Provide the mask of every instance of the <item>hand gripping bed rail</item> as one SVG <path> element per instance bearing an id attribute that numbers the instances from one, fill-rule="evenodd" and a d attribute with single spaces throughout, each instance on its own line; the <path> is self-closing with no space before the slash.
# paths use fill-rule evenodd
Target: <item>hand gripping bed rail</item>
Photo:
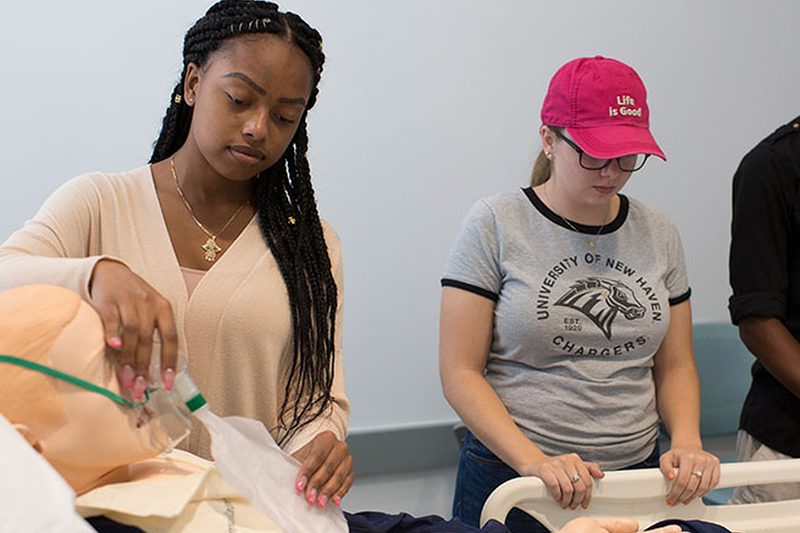
<path id="1" fill-rule="evenodd" d="M 610 517 L 627 517 L 637 519 L 643 528 L 663 519 L 672 518 L 704 520 L 722 525 L 733 531 L 744 533 L 800 533 L 800 499 L 740 505 L 706 505 L 699 498 L 687 505 L 679 504 L 671 507 L 666 504 L 666 497 L 671 483 L 666 481 L 659 469 L 638 470 L 607 472 L 604 478 L 594 482 L 592 499 L 588 509 L 562 509 L 552 498 L 544 483 L 537 477 L 525 477 L 513 479 L 499 486 L 487 499 L 481 514 L 481 526 L 491 519 L 503 522 L 509 511 L 515 506 L 533 516 L 551 530 L 556 530 L 572 519 L 583 516 Z M 722 463 L 719 488 L 792 482 L 800 484 L 800 459 L 740 463 Z"/>

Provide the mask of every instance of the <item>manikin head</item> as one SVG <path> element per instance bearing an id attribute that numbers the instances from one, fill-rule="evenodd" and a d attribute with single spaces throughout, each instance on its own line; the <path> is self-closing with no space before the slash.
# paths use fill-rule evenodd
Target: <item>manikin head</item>
<path id="1" fill-rule="evenodd" d="M 137 424 L 137 417 L 131 408 L 122 405 L 103 395 L 40 372 L 0 361 L 0 411 L 17 429 L 49 462 L 79 494 L 107 481 L 124 479 L 127 469 L 120 468 L 137 461 L 156 456 L 160 452 L 150 443 L 148 426 Z M 46 366 L 76 377 L 117 394 L 121 394 L 114 363 L 106 356 L 102 325 L 97 313 L 75 293 L 59 287 L 35 285 L 0 293 L 0 354 L 13 356 Z"/>

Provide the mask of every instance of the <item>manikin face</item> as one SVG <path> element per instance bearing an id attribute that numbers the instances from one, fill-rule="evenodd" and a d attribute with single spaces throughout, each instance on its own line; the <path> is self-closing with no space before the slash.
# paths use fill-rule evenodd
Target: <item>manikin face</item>
<path id="1" fill-rule="evenodd" d="M 54 386 L 56 394 L 47 405 L 40 402 L 35 412 L 20 413 L 16 412 L 3 413 L 61 474 L 77 493 L 81 493 L 101 483 L 104 477 L 122 466 L 157 455 L 160 451 L 151 446 L 147 424 L 137 428 L 137 418 L 131 409 L 116 403 L 107 397 L 62 380 L 47 377 L 36 381 L 39 385 L 31 386 L 19 380 L 7 384 L 3 393 L 24 400 L 37 398 L 44 385 Z M 0 308 L 3 301 L 12 298 L 20 298 L 24 305 L 15 307 L 17 313 L 34 315 L 41 312 L 44 305 L 63 305 L 65 291 L 78 300 L 72 319 L 66 323 L 39 324 L 37 329 L 58 328 L 55 338 L 47 354 L 48 358 L 40 363 L 107 389 L 117 394 L 121 394 L 113 362 L 106 357 L 102 326 L 98 315 L 90 306 L 68 291 L 55 287 L 35 286 L 0 294 Z M 40 421 L 53 418 L 46 413 L 51 410 L 65 414 L 60 421 L 48 427 Z M 17 330 L 20 337 L 37 333 Z"/>
<path id="2" fill-rule="evenodd" d="M 193 101 L 194 110 L 187 143 L 193 143 L 197 150 L 220 176 L 237 181 L 246 180 L 273 165 L 284 153 L 298 128 L 311 92 L 313 80 L 310 63 L 301 50 L 281 37 L 268 34 L 258 34 L 230 39 L 210 55 L 208 62 L 202 68 L 189 64 L 184 83 L 184 96 L 187 102 Z"/>

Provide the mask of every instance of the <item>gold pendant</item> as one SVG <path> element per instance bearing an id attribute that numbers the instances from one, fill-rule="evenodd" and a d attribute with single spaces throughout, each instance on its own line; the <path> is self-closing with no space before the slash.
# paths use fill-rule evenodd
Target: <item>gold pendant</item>
<path id="1" fill-rule="evenodd" d="M 217 245 L 215 236 L 210 236 L 206 243 L 201 247 L 205 252 L 205 260 L 211 262 L 215 261 L 218 252 L 222 252 L 222 248 Z"/>

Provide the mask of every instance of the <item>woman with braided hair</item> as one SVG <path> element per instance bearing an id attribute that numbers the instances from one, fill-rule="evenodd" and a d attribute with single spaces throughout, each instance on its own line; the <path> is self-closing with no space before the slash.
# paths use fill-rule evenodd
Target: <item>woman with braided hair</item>
<path id="1" fill-rule="evenodd" d="M 342 273 L 339 243 L 335 232 L 319 217 L 310 179 L 306 117 L 316 100 L 324 58 L 320 34 L 294 13 L 279 12 L 277 4 L 251 0 L 222 0 L 211 7 L 184 36 L 183 71 L 173 93 L 149 165 L 128 172 L 86 174 L 70 180 L 53 194 L 36 215 L 0 247 L 0 289 L 45 282 L 72 289 L 97 310 L 103 321 L 107 345 L 119 356 L 120 382 L 137 399 L 144 396 L 152 354 L 156 354 L 164 387 L 172 388 L 179 350 L 187 355 L 189 371 L 216 412 L 222 415 L 241 415 L 261 420 L 283 448 L 302 462 L 296 489 L 312 504 L 338 503 L 353 483 L 352 459 L 344 442 L 349 406 L 344 390 L 341 359 Z M 196 427 L 184 447 L 203 456 L 209 456 L 209 435 Z"/>

